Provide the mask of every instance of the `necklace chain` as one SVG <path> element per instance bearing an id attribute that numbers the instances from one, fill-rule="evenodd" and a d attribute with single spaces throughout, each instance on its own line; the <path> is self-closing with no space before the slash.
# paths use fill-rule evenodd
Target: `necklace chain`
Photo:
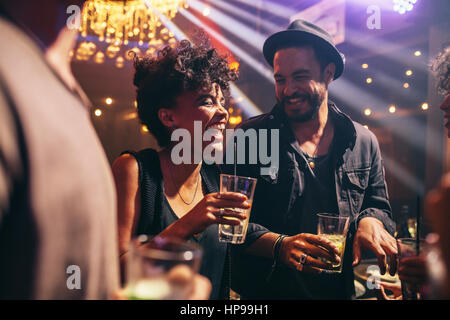
<path id="1" fill-rule="evenodd" d="M 193 198 L 192 199 L 190 202 L 186 202 L 181 195 L 181 194 L 178 189 L 176 188 L 172 174 L 171 170 L 169 170 L 170 178 L 171 176 L 172 185 L 173 185 L 175 189 L 177 189 L 177 193 L 181 200 L 187 205 L 191 205 L 196 197 L 197 192 L 199 183 L 199 181 L 200 173 L 197 178 L 197 182 Z"/>
<path id="2" fill-rule="evenodd" d="M 307 159 L 309 160 L 308 163 L 312 170 L 313 169 L 314 169 L 316 165 L 315 162 L 315 158 L 316 158 L 319 147 L 322 141 L 322 139 L 325 134 L 326 127 L 325 126 L 323 134 L 315 148 L 315 149 L 312 155 L 310 156 L 306 151 L 305 154 L 311 159 Z"/>
<path id="3" fill-rule="evenodd" d="M 307 161 L 312 170 L 313 169 L 315 168 L 315 158 L 320 144 L 320 140 L 318 144 L 317 144 L 315 149 L 312 155 L 310 155 L 305 151 L 303 151 L 307 159 Z"/>

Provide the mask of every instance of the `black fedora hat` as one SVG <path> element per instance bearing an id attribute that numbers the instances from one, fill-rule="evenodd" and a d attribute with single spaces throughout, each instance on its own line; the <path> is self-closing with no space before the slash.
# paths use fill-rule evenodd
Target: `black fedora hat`
<path id="1" fill-rule="evenodd" d="M 270 36 L 265 42 L 263 48 L 263 54 L 268 63 L 273 67 L 273 61 L 276 51 L 280 48 L 290 46 L 290 45 L 295 46 L 301 44 L 314 44 L 323 51 L 329 57 L 330 61 L 335 63 L 336 69 L 334 79 L 337 79 L 343 73 L 345 60 L 344 55 L 340 53 L 334 44 L 332 37 L 329 33 L 316 25 L 304 20 L 299 19 L 294 21 L 288 26 L 287 30 L 281 31 Z"/>

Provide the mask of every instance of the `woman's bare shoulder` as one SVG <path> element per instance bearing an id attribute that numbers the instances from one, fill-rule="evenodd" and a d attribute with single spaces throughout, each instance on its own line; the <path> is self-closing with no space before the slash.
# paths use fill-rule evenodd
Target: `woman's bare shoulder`
<path id="1" fill-rule="evenodd" d="M 128 180 L 132 180 L 137 181 L 139 174 L 139 169 L 138 164 L 136 158 L 132 155 L 127 153 L 120 156 L 113 162 L 112 167 L 113 174 L 117 181 L 118 179 L 123 180 L 123 179 Z"/>

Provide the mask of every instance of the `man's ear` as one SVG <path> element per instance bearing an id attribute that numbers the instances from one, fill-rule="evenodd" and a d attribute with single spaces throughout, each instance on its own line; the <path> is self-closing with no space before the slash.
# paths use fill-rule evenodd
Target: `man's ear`
<path id="1" fill-rule="evenodd" d="M 158 111 L 158 117 L 162 124 L 167 127 L 170 128 L 174 127 L 173 110 L 165 108 L 160 108 Z"/>
<path id="2" fill-rule="evenodd" d="M 324 78 L 324 80 L 327 86 L 334 80 L 335 73 L 336 71 L 336 65 L 333 63 L 329 63 L 325 68 L 323 72 Z"/>

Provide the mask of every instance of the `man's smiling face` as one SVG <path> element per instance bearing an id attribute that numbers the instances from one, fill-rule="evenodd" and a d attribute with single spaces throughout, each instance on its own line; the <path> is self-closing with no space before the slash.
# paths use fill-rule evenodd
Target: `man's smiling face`
<path id="1" fill-rule="evenodd" d="M 306 46 L 302 47 L 297 47 L 282 49 L 278 50 L 274 57 L 274 74 L 277 100 L 283 107 L 286 114 L 290 121 L 297 122 L 303 122 L 311 120 L 317 113 L 320 106 L 325 98 L 327 90 L 320 64 L 316 57 L 312 46 Z"/>

